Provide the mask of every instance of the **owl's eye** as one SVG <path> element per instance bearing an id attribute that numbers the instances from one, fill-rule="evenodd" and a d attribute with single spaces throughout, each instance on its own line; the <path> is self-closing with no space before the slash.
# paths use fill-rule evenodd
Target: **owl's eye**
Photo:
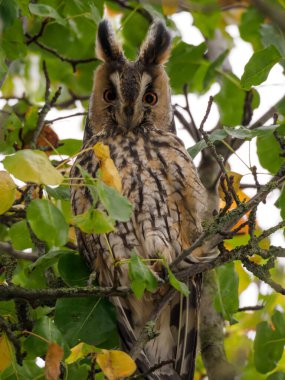
<path id="1" fill-rule="evenodd" d="M 105 101 L 107 102 L 111 102 L 115 100 L 116 98 L 116 92 L 114 90 L 110 89 L 106 90 L 105 89 L 103 96 Z"/>
<path id="2" fill-rule="evenodd" d="M 143 102 L 148 104 L 151 105 L 155 105 L 157 102 L 158 98 L 156 94 L 153 92 L 149 91 L 145 93 L 143 97 Z"/>

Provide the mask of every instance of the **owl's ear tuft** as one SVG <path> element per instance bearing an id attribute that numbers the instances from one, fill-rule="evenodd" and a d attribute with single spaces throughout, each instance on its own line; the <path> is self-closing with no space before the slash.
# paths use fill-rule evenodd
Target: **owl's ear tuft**
<path id="1" fill-rule="evenodd" d="M 146 38 L 141 47 L 139 57 L 138 59 L 146 65 L 151 64 L 162 64 L 166 63 L 169 57 L 171 49 L 171 37 L 170 33 L 162 21 L 155 21 L 151 26 L 148 33 Z"/>
<path id="2" fill-rule="evenodd" d="M 115 33 L 109 21 L 105 19 L 99 23 L 97 32 L 96 49 L 96 54 L 97 58 L 105 62 L 109 62 L 120 61 L 124 60 L 124 56 L 120 45 L 116 39 Z"/>

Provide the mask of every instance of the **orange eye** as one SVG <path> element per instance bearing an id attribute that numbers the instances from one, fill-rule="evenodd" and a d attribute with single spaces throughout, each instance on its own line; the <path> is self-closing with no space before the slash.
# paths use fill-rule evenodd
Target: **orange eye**
<path id="1" fill-rule="evenodd" d="M 106 90 L 105 89 L 103 96 L 105 101 L 107 102 L 111 102 L 115 100 L 116 98 L 116 92 L 114 90 L 110 89 Z"/>
<path id="2" fill-rule="evenodd" d="M 158 99 L 156 94 L 153 92 L 152 92 L 149 91 L 145 93 L 143 97 L 143 102 L 148 104 L 150 105 L 154 105 L 156 104 Z"/>

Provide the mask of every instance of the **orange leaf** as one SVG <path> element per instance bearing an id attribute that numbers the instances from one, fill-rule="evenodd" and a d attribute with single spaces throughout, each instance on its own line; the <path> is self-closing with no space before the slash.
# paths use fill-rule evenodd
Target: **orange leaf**
<path id="1" fill-rule="evenodd" d="M 49 125 L 45 125 L 40 134 L 37 140 L 37 147 L 44 147 L 51 146 L 56 148 L 58 146 L 59 140 L 58 136 Z"/>
<path id="2" fill-rule="evenodd" d="M 58 380 L 60 373 L 60 362 L 63 358 L 64 352 L 63 348 L 56 343 L 52 343 L 50 344 L 49 344 L 47 353 L 45 359 L 45 376 L 47 380 Z"/>
<path id="3" fill-rule="evenodd" d="M 107 350 L 103 349 L 96 357 L 97 362 L 104 374 L 108 380 L 117 380 L 124 377 L 131 376 L 136 370 L 136 365 L 132 358 L 129 355 L 122 351 L 116 350 Z"/>

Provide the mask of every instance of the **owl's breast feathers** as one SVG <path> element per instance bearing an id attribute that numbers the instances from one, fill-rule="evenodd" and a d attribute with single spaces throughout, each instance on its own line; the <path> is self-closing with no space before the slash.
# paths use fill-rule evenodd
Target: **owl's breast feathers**
<path id="1" fill-rule="evenodd" d="M 129 222 L 119 222 L 116 226 L 117 231 L 108 235 L 109 242 L 116 259 L 128 258 L 132 249 L 145 258 L 155 258 L 162 254 L 170 264 L 184 249 L 189 247 L 201 232 L 201 223 L 205 210 L 205 191 L 199 179 L 192 161 L 180 140 L 174 134 L 156 129 L 150 129 L 146 134 L 130 132 L 124 135 L 119 134 L 110 136 L 103 132 L 92 138 L 83 148 L 88 148 L 100 141 L 109 146 L 111 155 L 121 177 L 123 195 L 127 197 L 133 205 L 133 216 Z M 96 173 L 99 168 L 99 163 L 93 151 L 80 154 L 73 167 L 71 177 L 76 178 L 81 177 L 77 165 L 83 167 L 92 177 L 96 177 Z M 93 267 L 96 266 L 96 258 L 106 255 L 104 261 L 113 260 L 109 255 L 104 237 L 96 234 L 88 243 L 88 258 Z M 81 214 L 91 207 L 92 201 L 89 191 L 86 187 L 73 186 L 71 190 L 72 194 L 72 201 L 75 214 Z M 193 257 L 202 254 L 201 249 L 194 252 Z M 80 182 L 73 179 L 73 183 Z"/>
<path id="2" fill-rule="evenodd" d="M 179 138 L 170 132 L 150 128 L 144 132 L 132 131 L 110 135 L 105 131 L 99 133 L 88 141 L 82 149 L 91 147 L 100 141 L 109 146 L 111 155 L 121 177 L 123 194 L 133 203 L 133 213 L 130 221 L 116 223 L 116 231 L 108 234 L 108 243 L 103 235 L 89 235 L 79 231 L 77 234 L 80 247 L 93 269 L 97 271 L 100 286 L 112 286 L 114 278 L 114 264 L 107 245 L 109 244 L 116 260 L 129 258 L 133 250 L 143 258 L 157 258 L 162 255 L 170 263 L 196 240 L 202 230 L 201 223 L 206 207 L 205 192 L 191 159 Z M 182 379 L 192 379 L 195 359 L 197 331 L 197 313 L 200 289 L 199 280 L 189 280 L 191 295 L 183 301 L 179 294 L 165 309 L 157 323 L 160 335 L 146 345 L 145 352 L 150 364 L 140 367 L 144 370 L 161 361 L 172 359 L 175 363 L 175 372 L 170 364 L 159 371 L 159 377 L 149 377 L 149 379 L 176 379 L 175 374 L 179 373 Z M 148 320 L 155 306 L 155 301 L 146 294 L 141 301 L 132 296 L 125 300 L 113 300 L 117 308 L 119 325 L 125 348 L 129 350 L 137 337 L 141 329 Z M 71 171 L 72 183 L 77 185 L 70 187 L 74 214 L 82 214 L 92 206 L 92 199 L 87 187 L 78 186 L 81 182 L 75 178 L 81 177 L 78 165 L 84 168 L 92 177 L 96 177 L 99 164 L 94 152 L 91 150 L 79 155 Z M 182 267 L 196 262 L 205 255 L 203 248 L 198 248 L 181 263 Z M 129 285 L 128 265 L 119 265 L 117 276 L 121 285 Z"/>

